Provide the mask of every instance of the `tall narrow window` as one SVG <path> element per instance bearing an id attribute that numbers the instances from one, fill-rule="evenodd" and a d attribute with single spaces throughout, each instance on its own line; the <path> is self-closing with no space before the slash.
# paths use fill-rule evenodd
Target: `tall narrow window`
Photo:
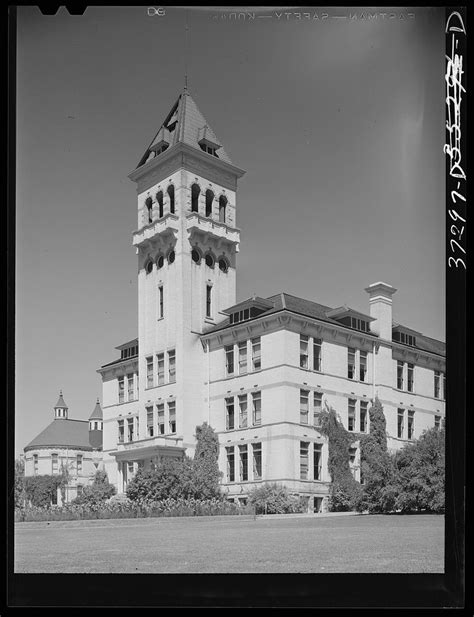
<path id="1" fill-rule="evenodd" d="M 405 410 L 403 409 L 398 409 L 397 416 L 397 437 L 401 439 L 405 438 L 404 437 L 404 418 Z"/>
<path id="2" fill-rule="evenodd" d="M 434 371 L 434 397 L 436 398 L 440 398 L 440 391 L 441 373 L 438 371 Z"/>
<path id="3" fill-rule="evenodd" d="M 367 352 L 365 351 L 360 351 L 359 354 L 359 379 L 364 382 L 366 381 L 367 369 Z"/>
<path id="4" fill-rule="evenodd" d="M 367 429 L 367 408 L 368 404 L 367 401 L 360 401 L 360 432 L 366 433 Z"/>
<path id="5" fill-rule="evenodd" d="M 253 392 L 252 395 L 252 404 L 253 408 L 252 413 L 252 422 L 254 426 L 261 425 L 261 392 Z"/>
<path id="6" fill-rule="evenodd" d="M 150 438 L 154 436 L 154 413 L 153 406 L 148 406 L 150 407 L 146 407 L 147 427 L 147 434 Z"/>
<path id="7" fill-rule="evenodd" d="M 239 447 L 239 459 L 240 481 L 248 481 L 248 445 L 243 445 Z"/>
<path id="8" fill-rule="evenodd" d="M 309 404 L 309 390 L 300 390 L 300 423 L 304 424 L 308 424 Z"/>
<path id="9" fill-rule="evenodd" d="M 226 447 L 227 461 L 227 482 L 235 482 L 235 465 L 234 446 L 230 447 Z"/>
<path id="10" fill-rule="evenodd" d="M 348 348 L 348 378 L 351 379 L 355 379 L 355 366 L 356 350 L 353 348 Z"/>
<path id="11" fill-rule="evenodd" d="M 254 371 L 260 370 L 261 366 L 261 341 L 260 337 L 251 339 L 252 351 L 252 362 Z"/>
<path id="12" fill-rule="evenodd" d="M 206 285 L 206 317 L 211 318 L 212 316 L 212 308 L 211 303 L 212 299 L 211 294 L 212 296 L 212 286 L 208 285 Z"/>
<path id="13" fill-rule="evenodd" d="M 316 337 L 313 341 L 313 370 L 321 372 L 321 356 L 322 340 L 317 338 Z"/>
<path id="14" fill-rule="evenodd" d="M 147 211 L 148 223 L 151 223 L 153 220 L 152 212 L 153 204 L 152 199 L 151 197 L 147 197 L 146 201 L 145 199 L 145 204 Z"/>
<path id="15" fill-rule="evenodd" d="M 81 455 L 77 455 L 76 462 L 77 472 L 78 476 L 80 474 L 82 474 L 83 464 L 83 456 Z"/>
<path id="16" fill-rule="evenodd" d="M 160 319 L 164 317 L 164 292 L 163 287 L 161 284 L 158 289 L 159 295 L 159 317 Z"/>
<path id="17" fill-rule="evenodd" d="M 127 378 L 128 396 L 128 401 L 132 401 L 135 399 L 134 386 L 134 375 L 135 374 L 131 373 L 127 374 Z"/>
<path id="18" fill-rule="evenodd" d="M 441 425 L 441 416 L 437 415 L 435 415 L 434 420 L 434 425 L 435 429 L 439 430 Z"/>
<path id="19" fill-rule="evenodd" d="M 164 404 L 158 404 L 157 407 L 157 422 L 158 434 L 161 435 L 165 434 L 165 415 Z"/>
<path id="20" fill-rule="evenodd" d="M 146 358 L 147 380 L 147 388 L 150 388 L 154 386 L 153 364 L 153 357 L 150 357 Z"/>
<path id="21" fill-rule="evenodd" d="M 403 390 L 404 384 L 404 363 L 401 361 L 397 361 L 397 389 Z"/>
<path id="22" fill-rule="evenodd" d="M 199 212 L 199 202 L 200 188 L 197 184 L 193 184 L 191 188 L 191 211 L 194 212 Z"/>
<path id="23" fill-rule="evenodd" d="M 243 428 L 247 427 L 248 420 L 247 415 L 248 417 L 247 402 L 247 395 L 239 395 L 238 399 L 239 401 L 239 428 Z"/>
<path id="24" fill-rule="evenodd" d="M 123 403 L 125 399 L 125 391 L 124 380 L 124 376 L 120 376 L 118 379 L 118 395 L 119 403 Z"/>
<path id="25" fill-rule="evenodd" d="M 227 375 L 233 375 L 234 373 L 234 347 L 233 345 L 232 345 L 225 346 L 226 368 L 226 371 Z"/>
<path id="26" fill-rule="evenodd" d="M 238 344 L 239 366 L 239 374 L 243 374 L 247 373 L 247 341 L 242 341 Z"/>
<path id="27" fill-rule="evenodd" d="M 169 379 L 169 383 L 174 383 L 176 380 L 176 354 L 175 350 L 171 350 L 169 351 L 168 352 L 168 361 Z"/>
<path id="28" fill-rule="evenodd" d="M 313 422 L 315 427 L 321 427 L 322 398 L 322 393 L 314 391 L 313 396 Z"/>
<path id="29" fill-rule="evenodd" d="M 134 437 L 134 418 L 127 418 L 127 428 L 128 432 L 127 436 L 129 442 L 133 441 Z"/>
<path id="30" fill-rule="evenodd" d="M 227 204 L 228 202 L 226 197 L 224 196 L 220 196 L 219 199 L 219 222 L 221 222 L 225 223 L 226 221 L 226 210 Z"/>
<path id="31" fill-rule="evenodd" d="M 348 399 L 348 431 L 353 431 L 355 430 L 356 408 L 356 400 L 354 399 Z"/>
<path id="32" fill-rule="evenodd" d="M 300 335 L 300 367 L 306 369 L 308 368 L 308 345 L 309 337 L 305 335 Z"/>
<path id="33" fill-rule="evenodd" d="M 314 443 L 313 458 L 313 476 L 314 480 L 321 480 L 321 475 L 322 467 L 321 463 L 322 453 L 322 444 Z"/>
<path id="34" fill-rule="evenodd" d="M 51 455 L 52 467 L 52 473 L 53 475 L 58 473 L 58 454 L 53 454 Z"/>
<path id="35" fill-rule="evenodd" d="M 411 440 L 414 438 L 414 414 L 415 412 L 409 409 L 408 414 L 407 430 L 408 432 L 408 439 Z"/>
<path id="36" fill-rule="evenodd" d="M 164 353 L 161 353 L 157 355 L 157 365 L 158 385 L 163 385 L 165 382 L 165 374 L 164 357 Z"/>
<path id="37" fill-rule="evenodd" d="M 170 184 L 167 189 L 167 191 L 169 198 L 170 208 L 170 212 L 171 214 L 175 214 L 175 192 L 174 185 Z"/>
<path id="38" fill-rule="evenodd" d="M 308 479 L 309 454 L 309 442 L 300 442 L 300 479 L 304 479 L 304 480 Z"/>
<path id="39" fill-rule="evenodd" d="M 262 475 L 262 445 L 263 444 L 259 443 L 252 444 L 253 462 L 253 479 L 256 480 L 261 479 Z"/>
<path id="40" fill-rule="evenodd" d="M 124 441 L 124 420 L 119 420 L 118 423 L 118 443 L 123 443 Z"/>
<path id="41" fill-rule="evenodd" d="M 414 391 L 414 365 L 408 362 L 407 367 L 407 389 L 410 393 Z"/>
<path id="42" fill-rule="evenodd" d="M 211 217 L 212 215 L 212 207 L 214 199 L 214 193 L 209 188 L 206 192 L 205 197 L 206 201 L 205 202 L 205 216 L 207 217 Z"/>
<path id="43" fill-rule="evenodd" d="M 169 422 L 169 428 L 171 434 L 176 433 L 176 402 L 171 400 L 168 404 Z"/>
<path id="44" fill-rule="evenodd" d="M 39 455 L 35 454 L 33 456 L 33 463 L 34 471 L 34 475 L 38 475 L 38 466 L 39 468 L 38 461 L 38 456 Z"/>
<path id="45" fill-rule="evenodd" d="M 226 409 L 226 430 L 233 430 L 235 426 L 235 421 L 234 400 L 233 396 L 225 399 Z"/>
<path id="46" fill-rule="evenodd" d="M 162 218 L 164 215 L 164 202 L 163 191 L 160 190 L 157 194 L 156 196 L 158 204 L 159 212 L 159 218 Z"/>

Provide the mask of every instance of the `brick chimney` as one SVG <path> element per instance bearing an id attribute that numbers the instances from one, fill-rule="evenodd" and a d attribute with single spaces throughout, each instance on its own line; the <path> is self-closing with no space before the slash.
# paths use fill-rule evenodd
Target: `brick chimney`
<path id="1" fill-rule="evenodd" d="M 383 282 L 377 282 L 368 286 L 365 290 L 369 295 L 369 304 L 370 314 L 375 320 L 370 325 L 370 329 L 382 339 L 392 341 L 392 296 L 397 290 L 393 287 Z"/>

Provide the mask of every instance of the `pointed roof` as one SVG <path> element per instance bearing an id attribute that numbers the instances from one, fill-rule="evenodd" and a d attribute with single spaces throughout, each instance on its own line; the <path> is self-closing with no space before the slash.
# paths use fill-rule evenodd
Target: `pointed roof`
<path id="1" fill-rule="evenodd" d="M 155 136 L 138 164 L 137 168 L 143 165 L 154 156 L 154 152 L 158 151 L 165 146 L 169 148 L 180 142 L 191 146 L 202 152 L 200 143 L 216 148 L 217 158 L 232 165 L 231 161 L 214 132 L 198 108 L 193 98 L 185 87 L 158 130 Z"/>
<path id="2" fill-rule="evenodd" d="M 54 409 L 60 408 L 64 408 L 68 409 L 68 408 L 63 398 L 62 391 L 61 389 L 58 400 L 58 401 L 55 406 Z"/>
<path id="3" fill-rule="evenodd" d="M 99 398 L 97 398 L 96 404 L 94 409 L 89 418 L 89 420 L 102 420 L 103 418 L 103 413 L 99 402 Z"/>

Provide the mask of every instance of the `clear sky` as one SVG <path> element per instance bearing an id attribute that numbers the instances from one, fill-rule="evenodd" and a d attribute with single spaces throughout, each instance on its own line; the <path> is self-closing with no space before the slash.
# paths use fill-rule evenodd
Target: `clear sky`
<path id="1" fill-rule="evenodd" d="M 380 279 L 399 289 L 394 297 L 394 319 L 428 336 L 444 340 L 445 303 L 444 226 L 444 25 L 442 9 L 395 9 L 396 18 L 388 17 L 389 9 L 371 9 L 372 19 L 363 8 L 322 8 L 278 10 L 246 8 L 256 16 L 236 21 L 218 7 L 188 10 L 188 53 L 185 52 L 185 9 L 167 7 L 165 16 L 147 16 L 147 7 L 89 7 L 83 16 L 70 16 L 64 8 L 54 16 L 44 16 L 34 7 L 18 7 L 17 94 L 16 374 L 16 455 L 53 419 L 53 408 L 61 387 L 72 418 L 87 419 L 101 394 L 101 380 L 95 369 L 119 356 L 114 347 L 137 336 L 137 261 L 130 241 L 136 226 L 136 189 L 127 176 L 133 170 L 182 89 L 187 55 L 189 91 L 235 164 L 247 170 L 239 185 L 236 220 L 242 234 L 237 277 L 237 300 L 256 294 L 264 297 L 283 291 L 334 307 L 345 304 L 368 313 L 367 285 Z M 310 11 L 310 19 L 296 16 Z"/>

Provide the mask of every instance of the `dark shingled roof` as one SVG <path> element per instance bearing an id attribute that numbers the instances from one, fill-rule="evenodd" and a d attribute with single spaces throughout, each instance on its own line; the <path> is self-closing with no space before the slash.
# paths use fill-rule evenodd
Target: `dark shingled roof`
<path id="1" fill-rule="evenodd" d="M 93 450 L 89 441 L 89 426 L 88 421 L 67 419 L 56 418 L 36 437 L 24 448 L 25 451 L 37 447 L 43 447 L 47 446 L 56 447 L 68 447 L 73 448 L 75 447 Z"/>

